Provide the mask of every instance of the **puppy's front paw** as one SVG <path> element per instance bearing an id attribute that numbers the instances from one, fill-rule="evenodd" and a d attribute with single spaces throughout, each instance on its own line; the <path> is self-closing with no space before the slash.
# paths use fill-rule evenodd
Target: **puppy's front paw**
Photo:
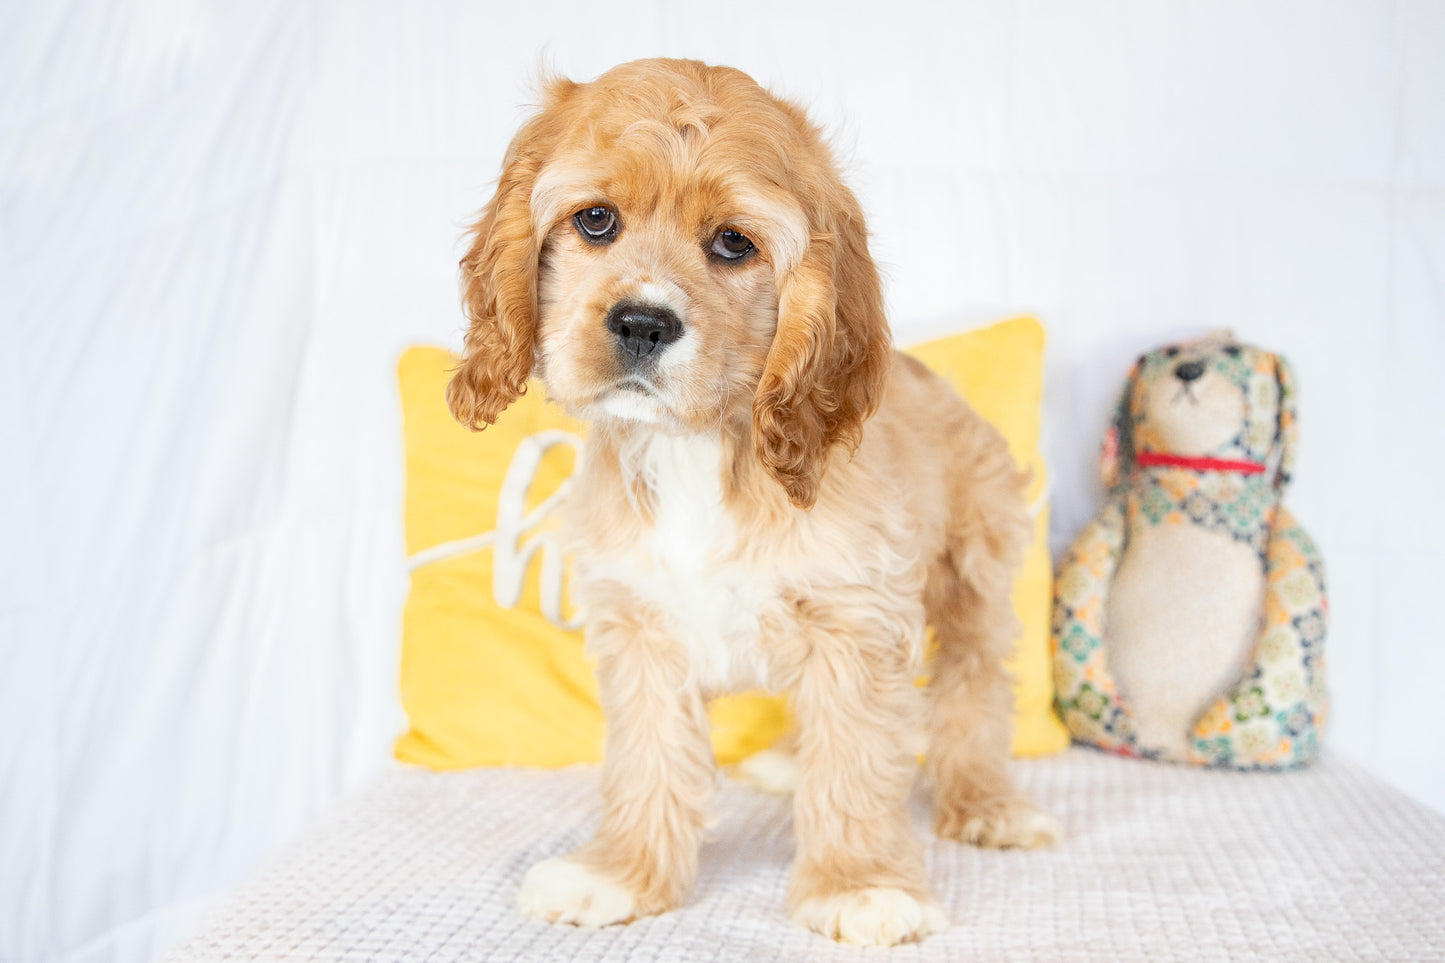
<path id="1" fill-rule="evenodd" d="M 630 921 L 638 915 L 635 899 L 628 890 L 599 876 L 580 864 L 564 858 L 551 858 L 535 864 L 526 874 L 518 896 L 518 905 L 523 915 L 553 923 L 566 923 L 584 926 L 603 926 Z"/>
<path id="2" fill-rule="evenodd" d="M 803 901 L 792 914 L 795 921 L 827 937 L 849 944 L 886 946 L 915 941 L 947 928 L 948 924 L 941 910 L 932 902 L 919 900 L 898 888 L 876 887 Z"/>
<path id="3" fill-rule="evenodd" d="M 940 807 L 937 817 L 937 832 L 939 836 L 984 847 L 1033 849 L 1054 846 L 1062 837 L 1062 828 L 1056 820 L 1021 798 L 955 807 Z"/>

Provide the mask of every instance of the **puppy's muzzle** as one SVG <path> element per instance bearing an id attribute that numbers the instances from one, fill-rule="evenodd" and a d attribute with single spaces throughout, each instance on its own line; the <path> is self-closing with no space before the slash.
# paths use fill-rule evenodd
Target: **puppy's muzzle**
<path id="1" fill-rule="evenodd" d="M 618 350 L 624 360 L 632 364 L 639 364 L 645 359 L 653 358 L 682 335 L 682 326 L 676 314 L 668 307 L 624 301 L 616 304 L 607 316 L 606 326 L 616 340 Z"/>

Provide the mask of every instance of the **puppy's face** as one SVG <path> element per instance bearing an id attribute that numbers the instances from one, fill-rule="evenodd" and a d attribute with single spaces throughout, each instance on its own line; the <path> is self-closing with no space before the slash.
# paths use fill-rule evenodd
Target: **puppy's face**
<path id="1" fill-rule="evenodd" d="M 858 443 L 862 423 L 876 407 L 888 366 L 889 342 L 877 274 L 867 252 L 866 229 L 855 198 L 841 182 L 821 137 L 796 107 L 776 99 L 739 71 L 687 61 L 653 60 L 624 65 L 589 84 L 551 83 L 543 110 L 524 126 L 512 143 L 496 195 L 476 226 L 473 247 L 462 263 L 466 305 L 472 321 L 462 364 L 448 389 L 448 400 L 457 419 L 474 429 L 490 423 L 539 373 L 552 398 L 589 421 L 678 432 L 729 432 L 750 437 L 755 454 L 798 507 L 811 507 L 829 446 Z"/>
<path id="2" fill-rule="evenodd" d="M 551 396 L 583 419 L 649 422 L 672 431 L 708 431 L 751 416 L 753 400 L 778 323 L 779 280 L 796 265 L 808 241 L 805 216 L 784 185 L 788 175 L 778 145 L 755 136 L 758 119 L 787 130 L 783 114 L 761 99 L 748 105 L 754 126 L 739 125 L 718 108 L 683 108 L 661 102 L 617 108 L 594 102 L 573 108 L 589 121 L 570 130 L 539 174 L 531 202 L 533 221 L 543 230 L 538 281 L 537 368 Z"/>

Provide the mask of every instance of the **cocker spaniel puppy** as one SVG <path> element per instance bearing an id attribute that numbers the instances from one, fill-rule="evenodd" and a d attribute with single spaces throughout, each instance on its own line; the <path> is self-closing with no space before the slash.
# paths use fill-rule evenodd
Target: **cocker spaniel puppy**
<path id="1" fill-rule="evenodd" d="M 692 61 L 650 60 L 623 65 L 584 85 L 557 79 L 509 148 L 495 196 L 482 213 L 461 269 L 470 328 L 447 398 L 456 419 L 475 430 L 493 422 L 537 374 L 554 400 L 592 425 L 568 509 L 574 597 L 585 610 L 607 724 L 603 819 L 594 839 L 572 854 L 534 865 L 521 887 L 521 910 L 543 920 L 601 926 L 679 907 L 696 876 L 699 836 L 716 779 L 705 706 L 713 695 L 754 687 L 789 692 L 797 720 L 796 861 L 789 892 L 793 918 L 822 934 L 853 943 L 888 944 L 920 938 L 946 924 L 931 895 L 906 808 L 923 731 L 940 835 L 989 846 L 1035 846 L 1051 842 L 1055 825 L 1021 796 L 1008 779 L 1011 689 L 1000 663 L 1019 631 L 1009 600 L 1013 574 L 1032 532 L 1020 493 L 1024 482 L 999 434 L 921 364 L 893 351 L 863 217 L 818 131 L 795 105 L 773 97 L 742 72 Z M 939 641 L 928 692 L 918 689 L 926 622 Z"/>

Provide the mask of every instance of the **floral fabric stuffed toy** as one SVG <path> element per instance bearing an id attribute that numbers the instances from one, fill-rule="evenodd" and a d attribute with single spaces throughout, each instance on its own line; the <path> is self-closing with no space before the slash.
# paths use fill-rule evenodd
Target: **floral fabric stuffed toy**
<path id="1" fill-rule="evenodd" d="M 1074 739 L 1123 754 L 1202 765 L 1255 769 L 1287 769 L 1305 765 L 1316 756 L 1327 710 L 1323 653 L 1327 616 L 1323 564 L 1311 539 L 1280 502 L 1293 468 L 1298 438 L 1293 374 L 1283 358 L 1236 342 L 1227 331 L 1197 341 L 1166 347 L 1140 358 L 1129 377 L 1104 447 L 1102 469 L 1109 498 L 1060 563 L 1055 589 L 1053 651 L 1058 707 Z"/>

